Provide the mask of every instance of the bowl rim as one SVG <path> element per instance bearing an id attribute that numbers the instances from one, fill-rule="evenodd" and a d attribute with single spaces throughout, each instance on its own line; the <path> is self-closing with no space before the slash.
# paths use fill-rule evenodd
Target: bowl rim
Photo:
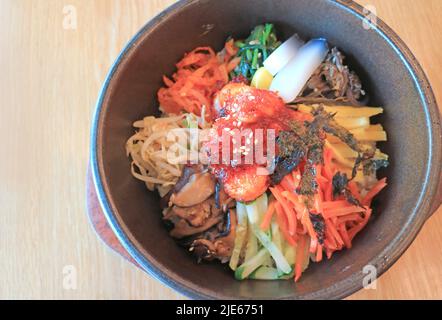
<path id="1" fill-rule="evenodd" d="M 195 5 L 205 0 L 181 0 L 168 7 L 144 25 L 124 47 L 111 67 L 100 90 L 93 117 L 91 134 L 90 159 L 93 179 L 99 201 L 107 221 L 121 243 L 142 269 L 158 280 L 185 296 L 196 299 L 238 299 L 242 298 L 229 296 L 201 288 L 170 270 L 162 268 L 149 253 L 143 249 L 121 220 L 115 205 L 109 194 L 109 187 L 104 178 L 103 161 L 100 142 L 103 125 L 103 111 L 113 79 L 129 55 L 146 33 L 152 32 L 162 21 L 172 16 L 188 6 Z M 442 162 L 442 130 L 438 107 L 428 79 L 414 55 L 406 45 L 393 30 L 378 17 L 374 31 L 387 42 L 400 58 L 413 79 L 416 89 L 419 93 L 426 119 L 430 147 L 426 172 L 418 202 L 410 213 L 409 218 L 397 235 L 377 256 L 373 257 L 369 263 L 376 267 L 378 278 L 394 264 L 414 240 L 430 213 L 431 206 L 436 196 L 439 179 L 442 170 L 437 164 Z M 364 275 L 361 270 L 330 286 L 302 296 L 290 296 L 285 299 L 318 299 L 329 298 L 338 299 L 343 298 L 361 289 Z M 326 0 L 330 5 L 334 5 L 363 21 L 367 13 L 362 6 L 351 0 Z"/>

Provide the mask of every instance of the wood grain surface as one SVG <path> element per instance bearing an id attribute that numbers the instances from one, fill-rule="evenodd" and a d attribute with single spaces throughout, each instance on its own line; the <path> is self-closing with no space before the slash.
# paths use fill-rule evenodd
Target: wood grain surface
<path id="1" fill-rule="evenodd" d="M 32 299 L 179 299 L 184 298 L 144 273 L 126 260 L 115 254 L 98 239 L 87 218 L 85 204 L 90 122 L 95 101 L 100 87 L 111 64 L 123 46 L 144 23 L 174 1 L 170 0 L 0 0 L 0 207 L 0 298 L 13 299 L 19 298 Z M 413 244 L 394 266 L 378 280 L 376 290 L 361 290 L 349 299 L 381 299 L 442 298 L 442 211 L 439 207 L 438 212 L 428 221 Z M 392 27 L 408 45 L 421 63 L 431 82 L 440 105 L 442 98 L 442 0 L 364 0 L 359 3 L 374 5 L 378 15 Z M 72 30 L 66 16 L 76 11 L 77 26 Z M 76 287 L 65 282 L 67 278 L 76 277 Z"/>

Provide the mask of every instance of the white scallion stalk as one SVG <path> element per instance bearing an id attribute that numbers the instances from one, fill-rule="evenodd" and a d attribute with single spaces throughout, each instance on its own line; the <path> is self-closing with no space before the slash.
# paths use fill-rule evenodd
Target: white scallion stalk
<path id="1" fill-rule="evenodd" d="M 272 53 L 263 63 L 265 68 L 274 76 L 296 55 L 299 49 L 303 45 L 303 41 L 299 38 L 297 34 L 295 34 L 283 43 L 274 51 Z"/>
<path id="2" fill-rule="evenodd" d="M 300 48 L 296 55 L 276 76 L 272 82 L 270 90 L 278 93 L 285 102 L 288 103 L 294 100 L 301 92 L 303 88 L 316 69 L 318 68 L 325 58 L 328 52 L 328 45 L 326 39 L 313 39 Z"/>

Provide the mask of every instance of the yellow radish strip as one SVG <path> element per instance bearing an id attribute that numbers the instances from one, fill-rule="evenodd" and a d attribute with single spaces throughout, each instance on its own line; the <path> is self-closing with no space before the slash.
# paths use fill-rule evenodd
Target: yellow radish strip
<path id="1" fill-rule="evenodd" d="M 385 131 L 374 131 L 355 129 L 357 130 L 350 130 L 350 131 L 358 141 L 387 141 L 387 136 Z"/>
<path id="2" fill-rule="evenodd" d="M 339 118 L 335 118 L 336 122 L 341 126 L 349 130 L 359 128 L 365 128 L 370 126 L 370 122 L 368 117 L 353 118 L 337 117 Z"/>

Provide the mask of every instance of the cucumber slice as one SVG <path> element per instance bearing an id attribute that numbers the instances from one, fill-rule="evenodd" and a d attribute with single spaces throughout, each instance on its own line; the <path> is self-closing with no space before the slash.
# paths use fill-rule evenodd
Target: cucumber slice
<path id="1" fill-rule="evenodd" d="M 268 197 L 266 193 L 264 193 L 258 198 L 257 198 L 255 203 L 257 210 L 259 218 L 259 224 L 261 223 L 265 213 L 267 211 L 268 205 Z"/>
<path id="2" fill-rule="evenodd" d="M 267 249 L 274 260 L 278 269 L 280 269 L 283 273 L 287 274 L 290 273 L 292 268 L 290 266 L 282 253 L 278 248 L 262 230 L 256 225 L 251 225 L 252 230 L 256 236 L 263 246 Z"/>
<path id="3" fill-rule="evenodd" d="M 271 267 L 269 267 L 261 266 L 249 276 L 250 279 L 263 280 L 276 280 L 289 279 L 293 277 L 293 269 L 292 267 L 292 272 L 289 274 L 282 274 L 278 269 Z"/>
<path id="4" fill-rule="evenodd" d="M 291 272 L 291 268 L 281 251 L 272 241 L 269 236 L 265 233 L 259 228 L 260 218 L 260 210 L 264 213 L 267 208 L 267 196 L 268 195 L 264 194 L 253 203 L 246 206 L 249 224 L 254 234 L 261 244 L 267 249 L 274 260 L 278 269 L 287 274 Z"/>
<path id="5" fill-rule="evenodd" d="M 236 208 L 237 221 L 236 237 L 235 235 L 234 247 L 229 264 L 229 266 L 232 270 L 236 270 L 239 262 L 239 258 L 246 239 L 248 226 L 246 209 L 244 205 L 238 202 Z"/>
<path id="6" fill-rule="evenodd" d="M 276 268 L 261 266 L 255 271 L 251 274 L 249 278 L 251 279 L 266 280 L 277 280 L 280 276 L 278 271 Z"/>
<path id="7" fill-rule="evenodd" d="M 271 230 L 270 228 L 272 235 L 272 240 L 278 248 L 280 250 L 284 249 L 282 243 L 283 245 L 281 234 L 279 228 L 279 227 L 276 222 L 273 221 L 271 224 Z"/>
<path id="8" fill-rule="evenodd" d="M 248 230 L 246 249 L 245 254 L 244 261 L 248 261 L 250 259 L 258 253 L 258 241 L 251 229 Z"/>
<path id="9" fill-rule="evenodd" d="M 236 269 L 235 274 L 235 278 L 238 280 L 243 280 L 247 278 L 251 273 L 261 266 L 269 254 L 265 248 L 262 248 L 255 256 L 248 260 Z"/>

